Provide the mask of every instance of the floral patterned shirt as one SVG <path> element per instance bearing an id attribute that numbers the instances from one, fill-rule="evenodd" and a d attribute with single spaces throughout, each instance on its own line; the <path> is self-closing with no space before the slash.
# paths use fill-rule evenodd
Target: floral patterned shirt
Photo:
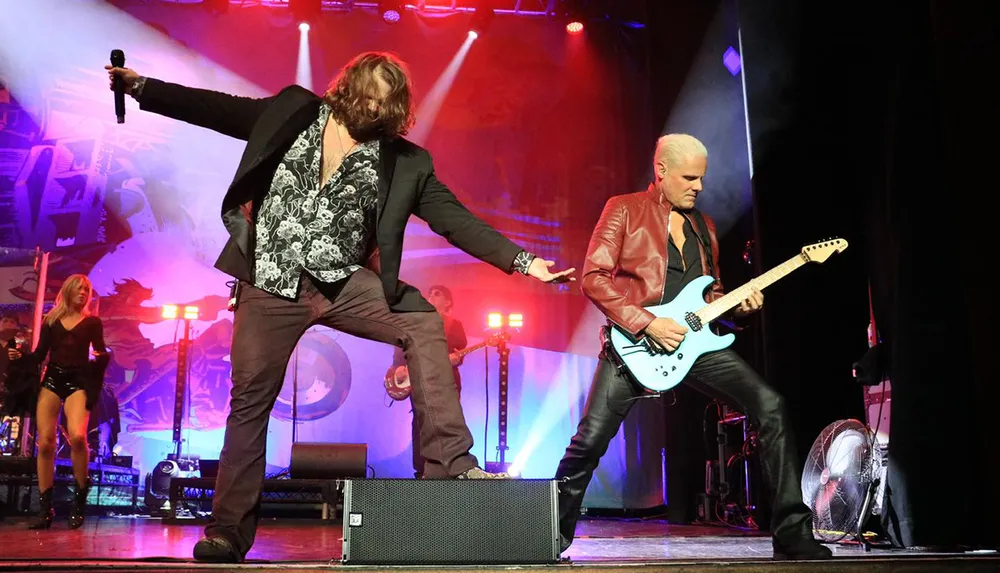
<path id="1" fill-rule="evenodd" d="M 324 185 L 320 188 L 322 133 L 330 113 L 329 105 L 323 103 L 317 120 L 301 133 L 284 156 L 273 177 L 270 190 L 262 203 L 257 217 L 255 255 L 255 286 L 270 293 L 292 299 L 297 298 L 300 274 L 303 269 L 322 282 L 334 282 L 349 276 L 363 265 L 375 228 L 380 145 L 377 140 L 360 144 L 344 158 L 341 165 Z"/>

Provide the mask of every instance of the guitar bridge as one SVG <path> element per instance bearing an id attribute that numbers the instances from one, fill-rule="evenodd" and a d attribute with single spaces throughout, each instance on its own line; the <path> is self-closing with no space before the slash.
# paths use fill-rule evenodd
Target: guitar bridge
<path id="1" fill-rule="evenodd" d="M 701 318 L 696 314 L 692 312 L 686 312 L 685 315 L 685 320 L 688 326 L 694 331 L 699 331 L 702 329 L 703 325 Z"/>

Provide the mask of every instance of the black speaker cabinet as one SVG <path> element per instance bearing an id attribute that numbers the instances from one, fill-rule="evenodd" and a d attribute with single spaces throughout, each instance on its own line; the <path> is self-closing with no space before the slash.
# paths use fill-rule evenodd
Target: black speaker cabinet
<path id="1" fill-rule="evenodd" d="M 559 560 L 557 490 L 557 481 L 532 479 L 486 480 L 357 479 L 345 481 L 343 525 L 343 563 L 371 565 L 508 564 L 536 564 L 555 563 Z"/>

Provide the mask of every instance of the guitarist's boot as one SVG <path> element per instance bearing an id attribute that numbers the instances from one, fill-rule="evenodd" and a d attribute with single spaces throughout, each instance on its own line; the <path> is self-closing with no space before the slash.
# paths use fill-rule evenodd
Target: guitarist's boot
<path id="1" fill-rule="evenodd" d="M 772 547 L 774 560 L 820 560 L 832 558 L 832 551 L 814 539 L 812 528 L 812 515 L 804 505 L 794 504 L 787 504 L 782 507 L 789 512 L 784 518 L 778 521 L 773 529 Z"/>
<path id="2" fill-rule="evenodd" d="M 821 544 L 811 537 L 796 540 L 790 543 L 779 542 L 777 539 L 772 539 L 773 555 L 774 560 L 823 560 L 832 558 L 832 551 L 827 547 Z"/>

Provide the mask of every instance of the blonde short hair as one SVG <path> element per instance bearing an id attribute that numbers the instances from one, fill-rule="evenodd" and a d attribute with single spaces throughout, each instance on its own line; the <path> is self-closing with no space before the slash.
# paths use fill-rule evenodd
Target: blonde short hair
<path id="1" fill-rule="evenodd" d="M 658 161 L 663 161 L 668 170 L 672 167 L 679 165 L 689 158 L 696 157 L 707 157 L 708 153 L 703 143 L 693 136 L 685 134 L 675 133 L 662 136 L 657 141 L 654 153 L 654 170 Z"/>

